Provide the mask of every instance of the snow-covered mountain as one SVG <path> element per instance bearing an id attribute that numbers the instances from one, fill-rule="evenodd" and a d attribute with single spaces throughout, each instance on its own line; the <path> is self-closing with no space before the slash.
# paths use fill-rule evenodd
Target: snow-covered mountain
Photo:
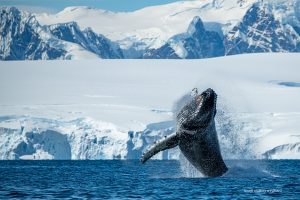
<path id="1" fill-rule="evenodd" d="M 300 38 L 298 30 L 300 26 L 299 19 L 295 18 L 297 15 L 293 14 L 293 20 L 284 21 L 276 13 L 278 10 L 271 4 L 254 4 L 247 12 L 240 23 L 233 28 L 226 36 L 224 42 L 226 49 L 226 55 L 229 55 L 245 53 L 273 52 L 300 52 Z M 288 5 L 282 9 L 288 10 L 287 9 L 293 5 Z"/>
<path id="2" fill-rule="evenodd" d="M 187 59 L 204 58 L 223 56 L 225 51 L 224 48 L 223 41 L 221 37 L 217 32 L 213 31 L 209 31 L 205 30 L 203 23 L 199 17 L 194 17 L 194 18 L 188 28 L 186 33 L 176 35 L 169 39 L 167 43 L 161 47 L 157 49 L 152 49 L 145 53 L 143 57 L 146 58 L 183 58 Z"/>
<path id="3" fill-rule="evenodd" d="M 300 52 L 300 0 L 262 0 L 197 0 L 193 1 L 184 1 L 163 5 L 144 8 L 133 12 L 112 12 L 86 7 L 69 7 L 56 14 L 26 14 L 13 8 L 15 14 L 9 13 L 21 21 L 17 23 L 10 23 L 11 17 L 1 17 L 1 32 L 3 38 L 0 42 L 2 47 L 1 59 L 67 59 L 76 58 L 76 56 L 65 56 L 76 48 L 82 52 L 103 58 L 203 58 L 248 53 L 271 52 Z M 27 50 L 20 40 L 28 41 L 28 33 L 35 30 L 27 29 L 32 26 L 32 22 L 26 22 L 30 19 L 36 24 L 40 24 L 44 26 L 36 25 L 42 32 L 35 31 L 30 46 Z M 6 35 L 16 30 L 19 37 L 11 38 Z M 18 29 L 18 23 L 27 24 L 25 31 Z M 5 16 L 10 12 L 8 8 L 4 8 L 1 14 Z M 22 51 L 17 51 L 16 45 L 23 46 Z M 28 55 L 19 55 L 26 50 Z M 9 54 L 10 51 L 16 52 L 14 56 Z M 34 38 L 41 38 L 42 42 Z"/>
<path id="4" fill-rule="evenodd" d="M 1 14 L 0 25 L 0 60 L 38 60 L 42 59 L 46 60 L 61 59 L 81 59 L 94 58 L 92 59 L 101 58 L 122 58 L 123 56 L 121 51 L 118 46 L 103 36 L 95 33 L 89 28 L 83 31 L 79 29 L 76 23 L 60 24 L 49 26 L 41 26 L 34 15 L 26 12 L 21 11 L 14 7 L 2 7 L 0 10 Z"/>
<path id="5" fill-rule="evenodd" d="M 5 60 L 43 59 L 58 59 L 64 57 L 67 52 L 64 50 L 55 46 L 50 46 L 50 43 L 42 38 L 40 33 L 42 29 L 37 21 L 34 16 L 24 13 L 13 7 L 1 9 L 1 24 L 0 31 L 1 29 L 0 44 L 0 59 Z M 52 39 L 51 36 L 44 32 L 43 34 L 50 39 Z"/>
<path id="6" fill-rule="evenodd" d="M 88 51 L 86 51 L 78 45 L 61 40 L 54 37 L 43 27 L 39 23 L 36 19 L 34 15 L 21 11 L 13 7 L 2 7 L 0 10 L 1 15 L 0 22 L 0 60 L 19 60 L 58 59 L 71 59 L 92 58 L 96 58 L 96 55 Z"/>
<path id="7" fill-rule="evenodd" d="M 60 24 L 50 25 L 49 28 L 51 33 L 56 37 L 61 40 L 62 40 L 78 44 L 83 47 L 83 48 L 96 54 L 101 58 L 112 58 L 110 59 L 119 58 L 123 58 L 123 54 L 122 51 L 117 44 L 115 44 L 102 35 L 94 33 L 91 28 L 86 28 L 86 29 L 82 31 L 79 27 L 76 22 L 68 22 L 70 23 Z"/>
<path id="8" fill-rule="evenodd" d="M 199 17 L 195 17 L 189 26 L 186 33 L 176 35 L 172 37 L 161 47 L 157 49 L 151 49 L 147 51 L 144 56 L 146 58 L 183 58 L 187 59 L 200 58 L 204 58 L 247 53 L 276 52 L 300 52 L 300 37 L 299 33 L 300 27 L 299 14 L 299 7 L 300 3 L 291 4 L 291 2 L 270 2 L 259 2 L 252 5 L 247 11 L 241 21 L 234 26 L 231 30 L 227 32 L 227 29 L 220 32 L 217 28 L 212 31 L 207 31 L 204 26 Z M 283 15 L 282 10 L 286 10 L 288 14 Z"/>

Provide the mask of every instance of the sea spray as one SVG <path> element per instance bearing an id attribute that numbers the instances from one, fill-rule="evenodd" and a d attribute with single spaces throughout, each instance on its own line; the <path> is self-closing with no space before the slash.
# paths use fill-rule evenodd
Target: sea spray
<path id="1" fill-rule="evenodd" d="M 221 152 L 224 159 L 255 159 L 256 157 L 254 150 L 255 138 L 253 137 L 257 131 L 257 126 L 256 122 L 252 121 L 245 121 L 242 114 L 239 113 L 229 106 L 222 101 L 220 102 L 217 109 L 217 113 L 215 118 L 216 122 L 216 126 Z"/>
<path id="2" fill-rule="evenodd" d="M 263 160 L 227 160 L 225 161 L 229 169 L 227 173 L 223 176 L 226 177 L 233 177 L 237 178 L 242 177 L 274 177 L 277 175 L 274 175 L 268 170 L 267 161 Z"/>
<path id="3" fill-rule="evenodd" d="M 201 178 L 205 177 L 190 163 L 182 154 L 180 154 L 179 159 L 181 173 L 181 177 L 190 178 Z"/>

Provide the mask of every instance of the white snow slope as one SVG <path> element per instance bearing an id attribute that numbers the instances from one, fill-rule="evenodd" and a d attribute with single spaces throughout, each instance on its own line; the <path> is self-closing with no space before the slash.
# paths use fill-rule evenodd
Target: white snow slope
<path id="1" fill-rule="evenodd" d="M 225 159 L 240 158 L 300 158 L 299 144 L 300 140 L 300 67 L 300 59 L 299 54 L 253 54 L 201 60 L 103 60 L 0 62 L 0 159 L 137 159 L 145 148 L 164 135 L 170 134 L 175 131 L 172 113 L 172 109 L 176 101 L 195 87 L 203 90 L 209 87 L 213 88 L 218 94 L 218 113 L 216 119 L 221 148 Z M 157 159 L 177 159 L 180 152 L 176 149 L 156 156 Z"/>

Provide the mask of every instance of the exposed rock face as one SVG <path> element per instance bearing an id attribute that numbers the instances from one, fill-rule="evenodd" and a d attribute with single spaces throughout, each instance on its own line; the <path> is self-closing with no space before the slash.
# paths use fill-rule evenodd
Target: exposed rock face
<path id="1" fill-rule="evenodd" d="M 173 37 L 169 40 L 167 44 L 158 49 L 154 50 L 147 54 L 146 54 L 145 58 L 184 58 L 188 59 L 205 58 L 215 57 L 224 55 L 224 48 L 223 41 L 221 37 L 217 32 L 211 31 L 207 31 L 204 27 L 203 23 L 199 17 L 195 17 L 192 21 L 186 33 L 177 35 Z"/>
<path id="2" fill-rule="evenodd" d="M 101 58 L 107 58 L 111 59 L 116 58 L 123 58 L 123 54 L 121 49 L 120 49 L 118 45 L 112 42 L 108 39 L 102 35 L 96 33 L 91 30 L 93 29 L 88 28 L 82 31 L 80 29 L 76 22 L 71 22 L 69 23 L 61 24 L 57 24 L 49 26 L 49 28 L 52 34 L 59 39 L 78 44 L 83 47 L 83 48 L 96 54 Z"/>
<path id="3" fill-rule="evenodd" d="M 254 4 L 247 12 L 242 21 L 229 32 L 226 36 L 224 40 L 224 44 L 226 49 L 226 55 L 240 54 L 245 53 L 275 52 L 299 52 L 300 48 L 299 27 L 293 27 L 289 24 L 282 24 L 279 20 L 275 18 L 273 8 L 266 5 L 263 6 L 258 4 Z"/>
<path id="4" fill-rule="evenodd" d="M 50 59 L 61 59 L 66 54 L 65 50 L 54 47 L 49 44 L 49 42 L 51 35 L 42 30 L 42 28 L 37 21 L 34 16 L 27 13 L 21 11 L 13 7 L 5 7 L 0 9 L 0 60 L 27 60 Z"/>

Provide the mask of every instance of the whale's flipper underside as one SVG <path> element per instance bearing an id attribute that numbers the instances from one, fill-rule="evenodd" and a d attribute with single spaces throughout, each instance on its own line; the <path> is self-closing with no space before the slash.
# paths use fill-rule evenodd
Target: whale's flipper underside
<path id="1" fill-rule="evenodd" d="M 158 141 L 149 149 L 143 154 L 140 161 L 143 163 L 144 163 L 153 156 L 161 151 L 168 149 L 173 148 L 177 146 L 179 142 L 179 138 L 177 134 L 175 133 L 167 137 L 166 137 L 162 140 Z"/>

